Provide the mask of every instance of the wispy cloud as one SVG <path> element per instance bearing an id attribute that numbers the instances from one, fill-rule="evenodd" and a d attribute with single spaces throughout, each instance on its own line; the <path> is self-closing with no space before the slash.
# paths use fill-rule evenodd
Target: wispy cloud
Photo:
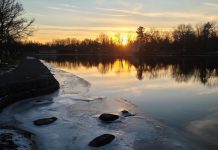
<path id="1" fill-rule="evenodd" d="M 134 1 L 124 0 L 117 0 L 118 5 L 122 6 L 121 7 L 130 9 L 134 11 L 138 11 L 142 10 L 144 5 L 142 4 L 144 3 L 140 3 L 135 1 L 133 2 Z"/>
<path id="2" fill-rule="evenodd" d="M 48 6 L 47 8 L 51 10 L 57 10 L 70 12 L 75 11 L 79 11 L 73 7 L 68 7 L 70 6 L 67 7 L 62 4 L 62 5 Z"/>
<path id="3" fill-rule="evenodd" d="M 55 4 L 57 5 L 47 6 L 48 9 L 53 10 L 57 10 L 71 12 L 80 12 L 80 7 L 76 5 L 64 4 Z"/>
<path id="4" fill-rule="evenodd" d="M 126 14 L 121 13 L 123 14 L 117 14 L 117 12 L 113 13 L 115 12 L 111 13 L 100 13 L 95 10 L 97 9 L 91 8 L 88 10 L 81 9 L 79 6 L 73 5 L 63 4 L 59 4 L 61 5 L 53 6 L 48 6 L 47 8 L 51 10 L 66 12 L 71 12 L 85 14 L 93 14 L 106 16 L 115 17 L 124 17 L 129 16 L 131 15 L 126 13 Z"/>
<path id="5" fill-rule="evenodd" d="M 217 142 L 217 138 L 216 134 L 213 133 L 217 131 L 218 119 L 217 120 L 218 114 L 216 113 L 214 114 L 209 114 L 211 115 L 205 118 L 200 119 L 202 120 L 198 120 L 190 122 L 190 123 L 187 128 L 188 128 L 188 130 L 195 134 L 199 137 L 208 142 L 213 144 L 218 145 Z"/>
<path id="6" fill-rule="evenodd" d="M 214 3 L 204 2 L 203 5 L 211 8 L 215 8 L 218 9 L 218 3 Z"/>
<path id="7" fill-rule="evenodd" d="M 118 14 L 102 14 L 106 16 L 117 17 L 124 17 L 129 16 L 131 15 Z"/>
<path id="8" fill-rule="evenodd" d="M 100 7 L 96 8 L 98 10 L 110 12 L 117 12 L 125 14 L 140 16 L 144 17 L 157 18 L 207 18 L 209 17 L 205 14 L 201 12 L 182 12 L 170 11 L 154 12 L 150 12 L 134 11 L 122 9 L 103 8 L 98 8 Z M 211 19 L 211 16 L 210 17 Z"/>
<path id="9" fill-rule="evenodd" d="M 85 14 L 83 13 L 88 14 L 92 14 L 96 13 L 96 12 L 81 10 L 81 8 L 80 10 L 78 6 L 70 5 L 64 5 L 63 3 L 61 7 L 61 5 L 59 6 L 48 6 L 47 8 L 51 10 L 59 11 L 66 12 L 71 12 Z"/>
<path id="10" fill-rule="evenodd" d="M 59 7 L 51 6 L 46 7 L 51 10 L 61 10 L 61 8 Z"/>
<path id="11" fill-rule="evenodd" d="M 132 10 L 124 9 L 107 8 L 103 7 L 91 8 L 91 7 L 87 10 L 83 9 L 76 5 L 60 4 L 61 5 L 49 6 L 47 7 L 48 9 L 53 10 L 67 12 L 71 12 L 85 14 L 95 14 L 99 16 L 104 15 L 104 16 L 117 17 L 137 16 L 145 17 L 150 18 L 177 18 L 192 19 L 205 18 L 210 20 L 213 19 L 217 19 L 218 17 L 218 15 L 209 16 L 208 14 L 201 11 L 192 11 L 188 12 L 180 11 L 165 11 L 147 12 L 141 11 L 141 6 L 140 6 L 137 8 Z M 204 3 L 204 5 L 218 8 L 218 4 L 214 3 Z"/>
<path id="12" fill-rule="evenodd" d="M 33 16 L 41 17 L 46 15 L 45 14 L 33 12 L 28 13 Z"/>
<path id="13" fill-rule="evenodd" d="M 59 5 L 67 8 L 75 9 L 76 8 L 81 8 L 79 6 L 75 5 L 63 4 L 61 4 Z"/>
<path id="14" fill-rule="evenodd" d="M 135 27 L 119 27 L 103 26 L 76 26 L 72 27 L 60 26 L 53 26 L 40 24 L 36 24 L 40 29 L 41 30 L 51 30 L 58 31 L 56 30 L 67 31 L 81 31 L 79 30 L 88 31 L 86 30 L 91 31 L 112 31 L 117 32 L 134 31 L 135 29 Z"/>

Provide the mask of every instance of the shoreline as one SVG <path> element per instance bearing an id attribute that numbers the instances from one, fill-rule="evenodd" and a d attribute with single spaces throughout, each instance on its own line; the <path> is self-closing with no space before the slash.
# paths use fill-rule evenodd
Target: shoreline
<path id="1" fill-rule="evenodd" d="M 142 55 L 139 57 L 138 56 L 134 54 L 122 55 L 123 54 L 117 55 L 103 54 L 97 55 L 99 57 L 120 57 L 124 58 L 129 57 L 137 57 L 135 58 L 145 57 L 145 58 L 148 57 L 182 57 L 180 58 L 185 57 L 218 57 L 218 53 L 216 54 L 186 54 L 182 55 L 170 54 L 152 54 Z M 38 54 L 33 54 L 34 57 L 51 56 L 51 57 L 66 56 L 97 56 L 95 55 L 97 54 L 78 54 L 62 53 L 36 53 Z"/>
<path id="2" fill-rule="evenodd" d="M 59 84 L 57 80 L 54 77 L 46 66 L 39 60 L 31 57 L 27 57 L 22 60 L 21 61 L 17 68 L 10 72 L 0 75 L 0 111 L 1 111 L 6 107 L 16 102 L 29 98 L 31 98 L 44 95 L 49 94 L 59 89 Z"/>

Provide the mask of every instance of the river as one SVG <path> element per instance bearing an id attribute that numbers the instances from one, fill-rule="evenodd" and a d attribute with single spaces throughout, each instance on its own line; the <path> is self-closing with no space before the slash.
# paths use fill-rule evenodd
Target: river
<path id="1" fill-rule="evenodd" d="M 217 142 L 218 138 L 218 69 L 218 64 L 215 58 L 184 58 L 180 59 L 174 58 L 167 60 L 160 58 L 141 60 L 130 58 L 125 59 L 117 58 L 99 57 L 95 58 L 79 57 L 61 57 L 46 59 L 42 58 L 44 63 L 52 72 L 61 85 L 60 90 L 50 95 L 35 98 L 16 103 L 7 108 L 0 116 L 3 124 L 12 124 L 16 123 L 20 128 L 23 128 L 36 134 L 39 149 L 46 150 L 52 149 L 56 150 L 73 149 L 77 150 L 92 149 L 87 145 L 94 137 L 107 133 L 114 134 L 116 137 L 112 143 L 102 148 L 103 149 L 143 150 L 146 149 L 201 149 L 205 150 L 218 148 Z M 98 116 L 103 113 L 112 113 L 120 115 L 122 110 L 128 110 L 136 116 L 122 117 L 114 123 L 110 124 L 105 124 L 98 120 Z M 51 117 L 53 116 L 57 117 L 58 121 L 51 125 L 42 127 L 35 127 L 31 121 L 45 117 Z"/>

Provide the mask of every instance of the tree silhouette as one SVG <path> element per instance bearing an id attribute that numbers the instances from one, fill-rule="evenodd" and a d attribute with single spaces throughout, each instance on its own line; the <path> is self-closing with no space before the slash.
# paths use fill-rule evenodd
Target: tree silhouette
<path id="1" fill-rule="evenodd" d="M 191 45 L 194 44 L 195 34 L 193 27 L 190 25 L 188 25 L 182 24 L 177 27 L 177 28 L 173 33 L 174 41 L 176 45 L 177 43 L 177 47 L 180 47 L 182 50 L 182 52 L 186 52 L 188 48 L 189 50 L 191 49 Z"/>
<path id="2" fill-rule="evenodd" d="M 32 34 L 33 30 L 31 27 L 34 21 L 34 19 L 30 20 L 30 21 L 22 17 L 24 13 L 24 10 L 22 4 L 19 3 L 14 0 L 1 0 L 0 3 L 0 48 L 0 59 L 4 51 L 8 53 L 9 52 L 10 52 L 7 48 L 8 45 L 14 42 L 19 40 L 24 37 L 29 36 Z"/>
<path id="3" fill-rule="evenodd" d="M 215 29 L 215 23 L 209 22 L 207 23 L 205 23 L 202 28 L 201 35 L 201 37 L 200 37 L 202 41 L 200 41 L 204 43 L 203 47 L 205 48 L 203 49 L 213 49 L 215 48 L 215 44 L 213 43 L 212 42 L 213 39 L 217 37 Z"/>
<path id="4" fill-rule="evenodd" d="M 144 29 L 145 31 L 144 27 L 140 26 L 140 28 L 139 26 L 136 32 L 137 34 L 137 39 L 136 40 L 139 51 L 140 54 L 143 53 L 145 41 Z"/>

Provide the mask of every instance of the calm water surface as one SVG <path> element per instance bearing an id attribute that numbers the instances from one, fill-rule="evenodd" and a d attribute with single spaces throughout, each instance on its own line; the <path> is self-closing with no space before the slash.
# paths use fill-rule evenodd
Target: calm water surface
<path id="1" fill-rule="evenodd" d="M 104 96 L 112 98 L 123 98 L 137 105 L 139 112 L 144 115 L 148 115 L 162 122 L 168 126 L 176 130 L 193 135 L 199 140 L 206 143 L 217 147 L 218 135 L 218 63 L 217 58 L 158 58 L 141 60 L 132 58 L 125 59 L 113 58 L 70 57 L 70 58 L 61 57 L 57 59 L 46 59 L 46 61 L 65 71 L 70 72 L 90 82 L 92 87 L 89 92 L 92 95 Z"/>

